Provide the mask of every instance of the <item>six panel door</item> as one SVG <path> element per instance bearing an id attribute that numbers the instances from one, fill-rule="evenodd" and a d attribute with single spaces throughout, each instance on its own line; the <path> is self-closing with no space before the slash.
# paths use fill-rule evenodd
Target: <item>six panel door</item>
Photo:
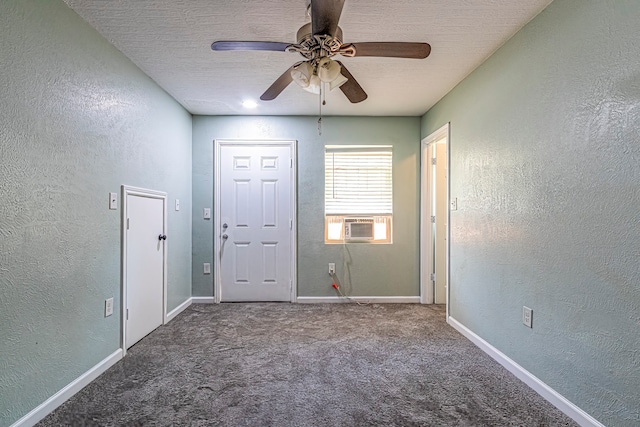
<path id="1" fill-rule="evenodd" d="M 292 243 L 292 202 L 291 189 L 292 181 L 291 148 L 287 146 L 232 146 L 222 145 L 220 151 L 220 213 L 221 235 L 220 250 L 221 301 L 291 301 L 292 271 L 291 259 Z"/>

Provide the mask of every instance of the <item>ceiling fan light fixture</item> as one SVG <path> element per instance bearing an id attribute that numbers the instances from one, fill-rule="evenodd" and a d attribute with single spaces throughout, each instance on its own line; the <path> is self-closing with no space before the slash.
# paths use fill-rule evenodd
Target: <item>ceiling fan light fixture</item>
<path id="1" fill-rule="evenodd" d="M 346 77 L 341 74 L 339 74 L 336 78 L 329 83 L 329 87 L 331 91 L 337 88 L 338 88 L 348 81 Z"/>
<path id="2" fill-rule="evenodd" d="M 294 82 L 301 87 L 306 89 L 310 83 L 310 79 L 313 74 L 313 69 L 311 65 L 307 62 L 303 62 L 293 67 L 291 71 L 291 76 Z"/>
<path id="3" fill-rule="evenodd" d="M 341 69 L 340 65 L 335 61 L 328 57 L 324 57 L 319 60 L 318 65 L 318 75 L 321 81 L 327 83 L 333 82 L 340 75 Z"/>
<path id="4" fill-rule="evenodd" d="M 316 94 L 320 94 L 320 89 L 322 82 L 317 74 L 313 74 L 310 78 L 309 81 L 309 85 L 303 88 L 305 90 L 311 93 Z"/>

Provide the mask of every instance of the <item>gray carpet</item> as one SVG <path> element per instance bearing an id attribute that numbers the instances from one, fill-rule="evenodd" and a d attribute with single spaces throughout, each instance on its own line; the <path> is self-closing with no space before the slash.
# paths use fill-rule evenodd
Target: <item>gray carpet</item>
<path id="1" fill-rule="evenodd" d="M 304 305 L 300 304 L 253 303 L 246 304 L 193 305 L 166 326 L 161 327 L 131 348 L 126 357 L 38 424 L 42 426 L 77 425 L 118 426 L 122 425 L 249 426 L 572 426 L 577 425 L 504 369 L 445 323 L 443 306 L 380 304 L 361 306 L 353 304 Z"/>

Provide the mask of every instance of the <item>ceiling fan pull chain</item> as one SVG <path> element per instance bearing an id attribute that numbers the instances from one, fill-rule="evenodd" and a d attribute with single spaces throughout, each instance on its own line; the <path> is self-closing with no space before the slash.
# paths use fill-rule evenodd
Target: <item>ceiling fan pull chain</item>
<path id="1" fill-rule="evenodd" d="M 323 90 L 323 83 L 320 84 L 319 101 L 319 110 L 318 129 L 318 133 L 320 137 L 322 134 L 322 104 L 323 106 L 322 98 L 324 93 Z"/>
<path id="2" fill-rule="evenodd" d="M 325 106 L 326 104 L 326 86 L 324 86 L 328 83 L 322 82 L 321 85 L 321 92 L 320 90 L 322 97 L 322 106 Z"/>

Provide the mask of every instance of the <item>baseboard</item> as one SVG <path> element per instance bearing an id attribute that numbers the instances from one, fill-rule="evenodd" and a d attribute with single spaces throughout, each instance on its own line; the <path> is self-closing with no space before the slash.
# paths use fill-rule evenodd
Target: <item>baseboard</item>
<path id="1" fill-rule="evenodd" d="M 450 316 L 447 322 L 478 347 L 499 363 L 558 409 L 582 426 L 601 427 L 605 426 L 580 408 L 567 399 L 500 351 L 459 322 Z"/>
<path id="2" fill-rule="evenodd" d="M 80 376 L 52 396 L 27 414 L 10 426 L 13 427 L 30 427 L 34 425 L 94 380 L 117 362 L 123 358 L 123 349 L 119 349 Z"/>
<path id="3" fill-rule="evenodd" d="M 185 301 L 173 310 L 167 314 L 166 319 L 166 323 L 170 322 L 172 320 L 178 315 L 192 304 L 192 298 L 190 297 Z"/>
<path id="4" fill-rule="evenodd" d="M 200 304 L 202 303 L 207 304 L 211 304 L 215 303 L 215 298 L 213 297 L 192 297 L 191 299 L 192 303 L 196 304 Z"/>
<path id="5" fill-rule="evenodd" d="M 335 296 L 329 297 L 306 297 L 297 297 L 296 302 L 299 303 L 356 303 L 354 302 L 364 303 L 420 303 L 420 297 L 416 296 L 400 297 L 402 296 L 380 297 L 381 296 L 364 297 L 360 296 L 347 298 Z"/>

